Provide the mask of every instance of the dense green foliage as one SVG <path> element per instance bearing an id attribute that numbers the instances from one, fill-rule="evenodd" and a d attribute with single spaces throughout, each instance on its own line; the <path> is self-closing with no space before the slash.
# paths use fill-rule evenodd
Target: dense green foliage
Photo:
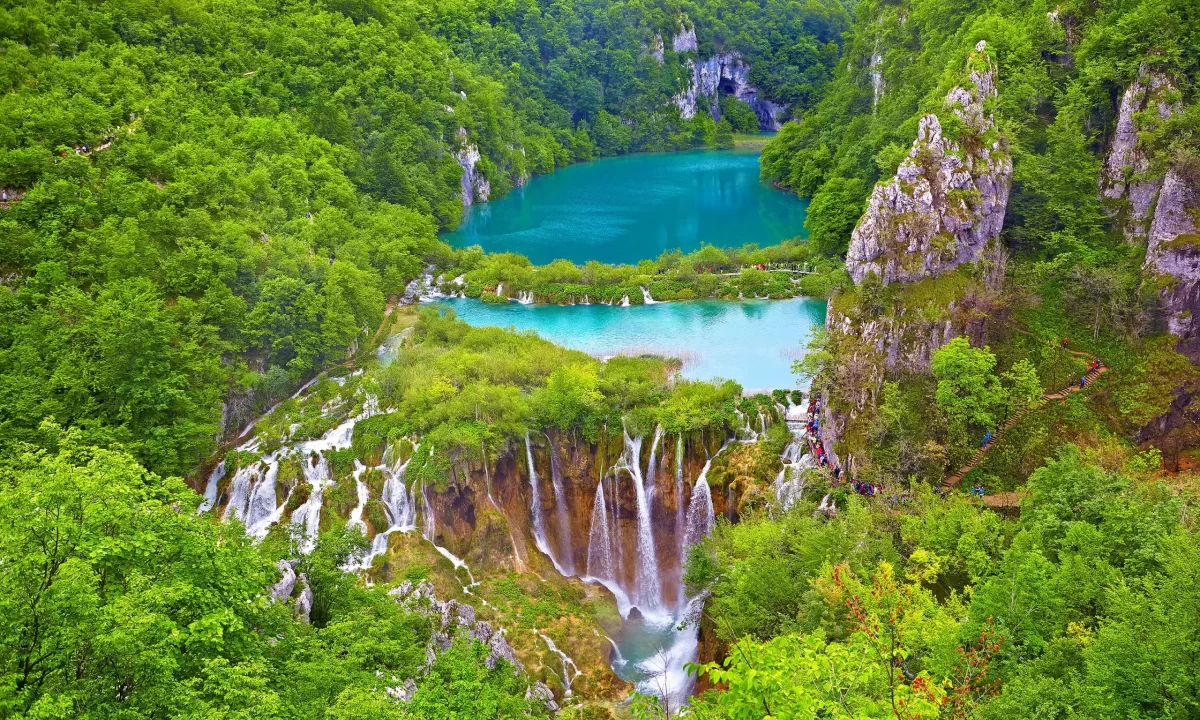
<path id="1" fill-rule="evenodd" d="M 856 23 L 846 43 L 845 59 L 821 102 L 798 123 L 790 124 L 763 151 L 762 173 L 813 199 L 806 224 L 813 242 L 830 255 L 843 252 L 870 190 L 877 181 L 890 178 L 915 137 L 919 114 L 939 109 L 970 48 L 985 39 L 997 59 L 999 96 L 993 108 L 1014 160 L 1014 187 L 1005 222 L 1005 244 L 1042 259 L 1061 258 L 1067 264 L 1107 265 L 1124 259 L 1129 251 L 1122 243 L 1106 236 L 1107 221 L 1096 193 L 1101 157 L 1114 129 L 1117 102 L 1144 62 L 1181 79 L 1185 93 L 1194 92 L 1190 81 L 1200 69 L 1197 33 L 1200 10 L 1189 0 L 1122 2 L 1011 2 L 947 3 L 940 0 L 906 0 L 902 2 L 861 2 L 856 8 Z M 1157 143 L 1163 157 L 1194 158 L 1191 112 L 1171 120 L 1181 137 Z M 879 72 L 879 96 L 871 72 Z"/>
<path id="2" fill-rule="evenodd" d="M 766 94 L 803 107 L 815 98 L 834 67 L 849 14 L 838 1 L 775 0 L 761 5 L 719 1 L 650 3 L 604 0 L 582 3 L 389 1 L 158 3 L 120 0 L 98 4 L 29 0 L 0 8 L 0 186 L 14 201 L 0 204 L 0 453 L 33 436 L 44 417 L 83 429 L 90 443 L 122 443 L 157 472 L 191 471 L 212 449 L 220 432 L 238 427 L 317 369 L 344 360 L 380 322 L 387 297 L 395 295 L 429 263 L 450 260 L 435 232 L 457 224 L 462 208 L 462 158 L 478 148 L 476 171 L 496 196 L 537 174 L 598 155 L 729 143 L 732 129 L 705 112 L 685 121 L 671 98 L 691 82 L 687 64 L 697 53 L 674 53 L 669 39 L 694 26 L 701 53 L 740 50 Z M 651 50 L 665 36 L 668 45 L 660 63 Z M 731 116 L 743 128 L 747 116 L 740 106 Z"/>
<path id="3" fill-rule="evenodd" d="M 728 718 L 757 717 L 806 717 L 812 708 L 825 708 L 824 717 L 911 717 L 918 716 L 996 718 L 1067 718 L 1189 717 L 1200 703 L 1196 672 L 1199 552 L 1194 494 L 1175 495 L 1148 477 L 1158 458 L 1126 455 L 1119 469 L 1101 467 L 1101 455 L 1088 456 L 1069 446 L 1030 478 L 1020 521 L 1005 521 L 993 512 L 960 498 L 947 501 L 928 493 L 897 509 L 851 498 L 845 511 L 832 520 L 813 515 L 811 502 L 774 520 L 762 515 L 720 527 L 705 556 L 692 559 L 689 581 L 714 593 L 705 611 L 718 636 L 734 643 L 723 668 L 709 667 L 713 679 L 729 684 L 728 692 L 709 694 L 697 706 L 698 717 Z"/>
<path id="4" fill-rule="evenodd" d="M 242 718 L 260 720 L 347 718 L 515 718 L 541 714 L 542 706 L 523 697 L 526 684 L 504 661 L 489 671 L 477 645 L 459 644 L 436 660 L 410 704 L 392 702 L 384 688 L 422 672 L 430 626 L 425 616 L 405 611 L 380 589 L 364 589 L 340 569 L 349 547 L 341 535 L 323 535 L 314 552 L 300 560 L 315 594 L 313 626 L 293 620 L 289 607 L 270 601 L 268 591 L 278 576 L 271 564 L 272 544 L 255 549 L 237 524 L 217 524 L 195 513 L 197 496 L 177 478 L 162 478 L 146 471 L 129 454 L 83 445 L 80 433 L 46 424 L 39 431 L 54 450 L 24 451 L 0 478 L 0 716 L 27 718 Z"/>
<path id="5" fill-rule="evenodd" d="M 631 304 L 642 304 L 644 297 L 640 290 L 645 287 L 654 299 L 662 301 L 707 298 L 769 297 L 775 299 L 798 296 L 825 297 L 849 281 L 839 262 L 814 254 L 809 243 L 794 240 L 763 248 L 753 244 L 727 250 L 709 245 L 686 255 L 678 250 L 662 253 L 658 258 L 633 265 L 612 266 L 593 261 L 581 266 L 561 259 L 544 266 L 533 266 L 526 257 L 511 253 L 484 254 L 478 247 L 456 251 L 442 275 L 442 292 L 460 294 L 490 302 L 501 302 L 522 292 L 532 292 L 536 302 L 563 303 L 578 302 L 620 302 L 626 296 Z M 496 297 L 495 290 L 502 285 L 504 298 Z M 801 270 L 809 274 L 790 274 L 787 270 Z"/>

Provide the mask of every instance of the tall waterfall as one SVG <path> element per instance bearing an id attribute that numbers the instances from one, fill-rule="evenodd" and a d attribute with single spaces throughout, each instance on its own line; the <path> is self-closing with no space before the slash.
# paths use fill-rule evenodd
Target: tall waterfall
<path id="1" fill-rule="evenodd" d="M 421 487 L 422 503 L 422 537 L 435 545 L 436 531 L 436 521 L 432 507 L 428 495 L 428 486 L 423 483 Z"/>
<path id="2" fill-rule="evenodd" d="M 533 534 L 536 546 L 541 552 L 549 557 L 556 570 L 565 577 L 572 575 L 559 561 L 549 544 L 546 536 L 539 484 L 540 480 L 536 471 L 529 434 L 527 431 L 525 438 L 528 468 L 531 488 L 531 510 L 533 526 Z"/>
<path id="3" fill-rule="evenodd" d="M 560 557 L 568 575 L 574 575 L 576 572 L 570 525 L 565 494 L 563 489 L 562 474 L 558 455 L 550 436 L 546 434 L 547 443 L 550 457 L 552 482 L 556 505 L 555 509 L 558 528 L 559 548 Z"/>
<path id="4" fill-rule="evenodd" d="M 640 454 L 643 437 L 633 439 L 624 431 L 625 453 L 624 465 L 619 468 L 629 473 L 634 483 L 637 509 L 636 528 L 636 590 L 634 594 L 640 607 L 651 610 L 659 610 L 662 606 L 662 591 L 652 525 L 650 504 L 640 466 Z"/>
<path id="5" fill-rule="evenodd" d="M 663 433 L 661 425 L 656 426 L 650 454 L 649 463 L 646 473 L 646 488 L 648 497 L 653 498 L 656 490 L 656 469 L 657 463 L 656 458 L 657 452 Z"/>
<path id="6" fill-rule="evenodd" d="M 614 556 L 615 552 L 610 525 L 609 514 L 606 503 L 603 480 L 597 485 L 590 526 L 587 566 L 587 575 L 591 578 L 610 581 L 615 579 L 616 564 Z"/>

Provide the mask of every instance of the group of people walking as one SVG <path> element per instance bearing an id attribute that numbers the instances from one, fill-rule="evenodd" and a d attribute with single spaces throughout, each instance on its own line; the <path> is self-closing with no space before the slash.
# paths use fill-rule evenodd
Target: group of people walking
<path id="1" fill-rule="evenodd" d="M 823 445 L 820 424 L 820 413 L 823 406 L 822 396 L 818 391 L 811 394 L 808 410 L 808 420 L 806 424 L 806 436 L 818 467 L 825 468 L 830 472 L 835 485 L 844 480 L 842 468 L 836 462 L 831 460 Z M 872 497 L 876 495 L 880 488 L 870 483 L 859 481 L 855 479 L 845 478 L 855 492 L 866 497 Z"/>

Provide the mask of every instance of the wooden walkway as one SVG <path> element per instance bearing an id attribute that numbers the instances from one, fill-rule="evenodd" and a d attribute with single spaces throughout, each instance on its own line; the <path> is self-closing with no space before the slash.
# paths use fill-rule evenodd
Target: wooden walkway
<path id="1" fill-rule="evenodd" d="M 994 434 L 990 442 L 979 448 L 972 458 L 954 474 L 945 478 L 942 486 L 945 491 L 954 487 L 962 480 L 966 473 L 973 469 L 1004 435 L 1006 431 L 1022 419 L 1031 410 L 1028 406 L 1010 417 Z M 1066 349 L 1069 354 L 1099 363 L 1098 369 L 1090 370 L 1086 373 L 1087 382 L 1083 388 L 1075 383 L 1058 392 L 1043 394 L 1043 399 L 1051 402 L 1061 400 L 1067 397 L 1072 393 L 1091 387 L 1096 379 L 1109 369 L 1095 356 L 1085 352 Z"/>

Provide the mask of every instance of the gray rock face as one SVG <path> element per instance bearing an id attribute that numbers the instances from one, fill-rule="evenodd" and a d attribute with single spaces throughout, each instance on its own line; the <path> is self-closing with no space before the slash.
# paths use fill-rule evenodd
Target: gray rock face
<path id="1" fill-rule="evenodd" d="M 759 90 L 748 81 L 749 66 L 738 53 L 722 53 L 701 61 L 689 59 L 687 63 L 692 75 L 689 86 L 682 92 L 674 97 L 674 101 L 684 119 L 690 119 L 696 116 L 698 99 L 703 96 L 709 98 L 714 120 L 719 118 L 718 100 L 721 94 L 730 94 L 750 107 L 757 115 L 761 129 L 774 131 L 781 127 L 780 119 L 785 107 L 760 96 Z M 691 38 L 693 44 L 695 39 L 693 31 Z"/>
<path id="2" fill-rule="evenodd" d="M 433 626 L 430 640 L 426 648 L 426 668 L 430 667 L 443 652 L 451 647 L 454 637 L 460 634 L 478 641 L 490 650 L 484 664 L 490 669 L 494 669 L 502 658 L 514 668 L 514 674 L 523 673 L 525 669 L 501 631 L 494 631 L 489 622 L 476 620 L 474 608 L 454 600 L 440 601 L 435 597 L 433 585 L 425 581 L 414 587 L 411 582 L 405 581 L 390 590 L 388 594 L 410 611 L 419 613 L 431 619 Z"/>
<path id="3" fill-rule="evenodd" d="M 301 573 L 298 577 L 299 582 L 303 584 L 303 589 L 296 602 L 296 614 L 306 623 L 310 622 L 310 618 L 314 600 L 313 593 L 307 578 L 305 574 Z"/>
<path id="4" fill-rule="evenodd" d="M 272 601 L 285 604 L 290 597 L 294 589 L 297 579 L 294 569 L 295 561 L 283 560 L 279 560 L 276 567 L 281 574 L 281 578 L 271 589 Z"/>
<path id="5" fill-rule="evenodd" d="M 1178 350 L 1200 364 L 1200 326 L 1195 315 L 1200 311 L 1200 187 L 1195 177 L 1176 166 L 1167 173 L 1159 193 L 1149 234 L 1146 257 L 1143 268 L 1145 274 L 1158 276 L 1159 298 L 1167 317 L 1168 331 L 1179 339 Z"/>
<path id="6" fill-rule="evenodd" d="M 469 207 L 475 202 L 485 202 L 489 200 L 491 191 L 490 182 L 476 168 L 482 157 L 477 146 L 469 142 L 466 128 L 459 128 L 457 135 L 459 148 L 455 154 L 458 162 L 463 171 L 461 182 L 461 194 L 464 207 Z"/>
<path id="7" fill-rule="evenodd" d="M 984 102 L 996 96 L 995 67 L 982 40 L 971 57 L 969 83 L 954 88 L 947 96 L 945 106 L 964 126 L 958 138 L 946 137 L 938 114 L 925 115 L 919 123 L 917 140 L 891 181 L 875 186 L 868 207 L 853 232 L 847 258 L 847 269 L 857 284 L 873 271 L 885 282 L 911 282 L 938 275 L 975 260 L 1001 230 L 1008 199 L 1012 170 L 1012 162 Z"/>
<path id="8" fill-rule="evenodd" d="M 1125 214 L 1118 222 L 1127 238 L 1132 239 L 1146 236 L 1149 213 L 1162 184 L 1162 178 L 1146 176 L 1151 162 L 1145 148 L 1138 142 L 1138 131 L 1145 129 L 1146 111 L 1150 110 L 1156 121 L 1163 121 L 1180 110 L 1179 104 L 1171 102 L 1171 96 L 1179 90 L 1173 80 L 1166 75 L 1143 64 L 1134 80 L 1122 95 L 1116 127 L 1100 178 L 1100 198 L 1109 200 L 1114 215 Z"/>

